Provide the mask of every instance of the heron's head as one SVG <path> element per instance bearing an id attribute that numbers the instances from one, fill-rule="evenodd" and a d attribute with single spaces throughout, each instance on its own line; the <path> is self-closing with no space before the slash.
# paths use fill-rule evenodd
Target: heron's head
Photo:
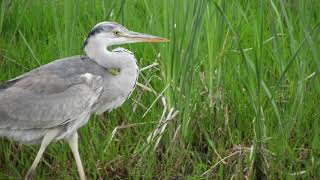
<path id="1" fill-rule="evenodd" d="M 113 22 L 101 22 L 94 26 L 90 33 L 88 35 L 84 43 L 83 47 L 85 48 L 87 44 L 91 41 L 95 41 L 97 43 L 101 43 L 101 45 L 109 46 L 113 45 L 124 44 L 142 42 L 168 42 L 169 40 L 167 39 L 151 35 L 130 31 L 123 26 L 117 23 Z"/>

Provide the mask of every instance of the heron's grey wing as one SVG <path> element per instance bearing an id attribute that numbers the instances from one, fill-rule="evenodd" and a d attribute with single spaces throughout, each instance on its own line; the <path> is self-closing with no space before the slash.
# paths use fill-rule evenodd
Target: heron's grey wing
<path id="1" fill-rule="evenodd" d="M 1 86 L 0 87 L 0 128 L 20 129 L 43 128 L 50 128 L 65 124 L 78 118 L 85 112 L 90 113 L 92 106 L 99 96 L 103 87 L 102 77 L 88 73 L 81 74 L 76 73 L 66 76 L 61 76 L 61 71 L 41 69 L 39 70 L 35 70 L 17 79 L 8 82 Z"/>

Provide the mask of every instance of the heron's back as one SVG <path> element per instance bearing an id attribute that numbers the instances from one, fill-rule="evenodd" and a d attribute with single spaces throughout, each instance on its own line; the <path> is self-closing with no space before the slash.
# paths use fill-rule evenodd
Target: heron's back
<path id="1" fill-rule="evenodd" d="M 6 136 L 12 139 L 25 143 L 32 143 L 39 142 L 48 129 L 53 128 L 57 128 L 61 129 L 61 138 L 67 135 L 81 126 L 87 121 L 91 113 L 93 105 L 99 97 L 103 88 L 103 80 L 101 77 L 104 73 L 104 69 L 99 66 L 93 61 L 86 57 L 75 56 L 55 61 L 33 70 L 17 78 L 0 85 L 0 136 Z"/>

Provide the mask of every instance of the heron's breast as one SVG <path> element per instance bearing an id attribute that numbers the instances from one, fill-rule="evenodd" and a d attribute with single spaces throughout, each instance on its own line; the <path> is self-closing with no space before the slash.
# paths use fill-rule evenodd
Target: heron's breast
<path id="1" fill-rule="evenodd" d="M 96 107 L 97 110 L 95 111 L 98 115 L 106 111 L 110 111 L 122 105 L 130 96 L 134 90 L 137 83 L 139 71 L 137 67 L 129 70 L 123 70 L 118 74 L 120 75 L 107 75 L 104 80 L 105 80 L 105 83 L 103 91 L 100 97 L 99 102 Z"/>

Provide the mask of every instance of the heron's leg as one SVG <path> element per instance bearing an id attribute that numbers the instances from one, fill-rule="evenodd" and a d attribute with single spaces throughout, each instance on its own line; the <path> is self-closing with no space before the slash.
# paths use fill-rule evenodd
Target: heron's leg
<path id="1" fill-rule="evenodd" d="M 32 176 L 40 160 L 43 155 L 44 152 L 46 148 L 53 139 L 58 135 L 59 131 L 56 129 L 51 129 L 53 130 L 49 130 L 45 135 L 42 140 L 40 148 L 32 165 L 28 171 L 26 176 L 25 179 L 28 180 L 32 179 Z"/>
<path id="2" fill-rule="evenodd" d="M 73 154 L 76 161 L 76 163 L 79 175 L 81 180 L 85 180 L 86 179 L 85 174 L 80 157 L 78 149 L 78 134 L 76 131 L 74 134 L 70 136 L 67 140 L 71 149 Z"/>

